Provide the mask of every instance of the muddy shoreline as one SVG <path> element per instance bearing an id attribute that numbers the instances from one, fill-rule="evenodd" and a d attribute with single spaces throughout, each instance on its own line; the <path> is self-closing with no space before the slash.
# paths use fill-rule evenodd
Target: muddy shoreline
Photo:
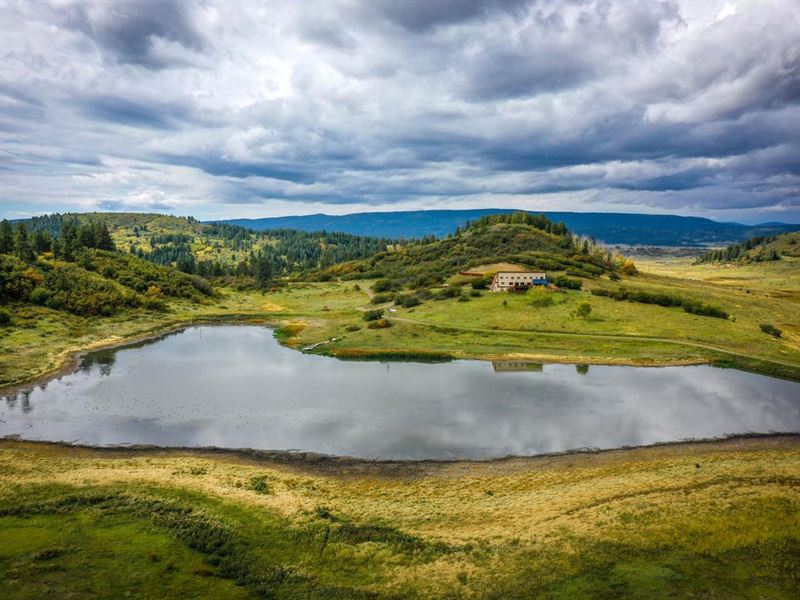
<path id="1" fill-rule="evenodd" d="M 756 451 L 766 449 L 781 449 L 800 448 L 800 433 L 735 434 L 718 438 L 663 442 L 647 445 L 601 449 L 587 448 L 527 456 L 512 456 L 479 460 L 471 459 L 375 459 L 328 455 L 316 453 L 242 448 L 200 447 L 166 447 L 147 445 L 101 446 L 47 441 L 27 440 L 18 436 L 0 437 L 0 449 L 32 447 L 49 449 L 73 456 L 87 456 L 104 458 L 178 456 L 248 462 L 315 474 L 348 477 L 376 476 L 381 477 L 400 477 L 480 475 L 517 472 L 547 466 L 579 467 L 604 462 L 639 460 L 664 456 L 690 456 L 698 458 L 719 451 Z"/>

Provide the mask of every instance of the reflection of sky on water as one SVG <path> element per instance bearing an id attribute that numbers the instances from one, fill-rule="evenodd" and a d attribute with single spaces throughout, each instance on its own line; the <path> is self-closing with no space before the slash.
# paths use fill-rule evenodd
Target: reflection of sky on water
<path id="1" fill-rule="evenodd" d="M 306 355 L 280 347 L 266 328 L 226 326 L 193 328 L 149 344 L 88 355 L 77 372 L 0 401 L 0 435 L 95 444 L 137 443 L 170 446 L 207 446 L 294 449 L 363 457 L 436 458 L 526 455 L 586 447 L 605 448 L 747 432 L 800 431 L 800 384 L 735 371 L 701 367 L 641 368 L 592 366 L 586 371 L 571 365 L 545 365 L 542 371 L 524 369 L 496 372 L 490 362 L 466 361 L 438 364 L 355 362 Z"/>

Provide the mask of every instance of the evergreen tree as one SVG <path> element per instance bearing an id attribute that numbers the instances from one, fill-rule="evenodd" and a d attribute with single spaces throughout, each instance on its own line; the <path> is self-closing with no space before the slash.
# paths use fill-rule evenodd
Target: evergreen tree
<path id="1" fill-rule="evenodd" d="M 33 246 L 36 253 L 39 254 L 46 252 L 50 252 L 52 249 L 52 238 L 49 232 L 42 230 L 36 230 L 33 235 Z"/>
<path id="2" fill-rule="evenodd" d="M 9 221 L 4 219 L 0 224 L 0 253 L 8 254 L 14 251 L 14 240 L 13 229 Z"/>
<path id="3" fill-rule="evenodd" d="M 112 251 L 116 250 L 115 244 L 110 234 L 107 224 L 104 222 L 98 222 L 94 228 L 94 247 L 101 250 Z"/>
<path id="4" fill-rule="evenodd" d="M 14 247 L 15 254 L 22 260 L 28 262 L 33 262 L 36 257 L 30 242 L 27 229 L 24 223 L 19 222 L 17 226 L 15 234 Z"/>
<path id="5" fill-rule="evenodd" d="M 60 254 L 63 260 L 71 262 L 75 260 L 75 257 L 80 247 L 78 237 L 77 226 L 73 220 L 65 220 L 62 226 L 62 233 L 60 243 Z"/>
<path id="6" fill-rule="evenodd" d="M 268 257 L 263 254 L 259 254 L 254 260 L 253 269 L 257 288 L 264 291 L 268 286 L 272 279 L 272 267 L 271 262 Z"/>

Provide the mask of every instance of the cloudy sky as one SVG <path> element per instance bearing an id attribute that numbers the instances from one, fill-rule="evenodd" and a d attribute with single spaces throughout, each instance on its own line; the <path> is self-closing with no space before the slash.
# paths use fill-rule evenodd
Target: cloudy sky
<path id="1" fill-rule="evenodd" d="M 800 219 L 800 2 L 590 1 L 563 2 L 510 0 L 461 2 L 421 0 L 382 2 L 0 2 L 0 216 L 12 218 L 51 211 L 84 210 L 163 211 L 206 219 L 427 208 L 518 207 L 527 209 L 675 213 L 749 222 Z"/>

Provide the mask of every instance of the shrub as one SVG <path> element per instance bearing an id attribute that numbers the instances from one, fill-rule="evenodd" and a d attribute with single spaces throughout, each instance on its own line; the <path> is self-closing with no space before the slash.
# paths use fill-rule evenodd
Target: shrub
<path id="1" fill-rule="evenodd" d="M 368 322 L 367 329 L 378 329 L 387 328 L 392 326 L 391 322 L 383 318 L 382 318 Z"/>
<path id="2" fill-rule="evenodd" d="M 50 294 L 46 288 L 42 287 L 36 287 L 31 293 L 29 298 L 31 302 L 41 305 L 45 305 L 50 298 Z"/>
<path id="3" fill-rule="evenodd" d="M 470 296 L 475 297 L 482 297 L 483 294 L 482 293 L 479 289 L 472 289 L 470 292 Z"/>
<path id="4" fill-rule="evenodd" d="M 551 306 L 554 301 L 552 294 L 546 290 L 541 288 L 532 288 L 529 292 L 530 302 L 531 306 L 542 307 Z"/>
<path id="5" fill-rule="evenodd" d="M 10 325 L 12 320 L 11 315 L 8 311 L 4 309 L 0 309 L 0 326 L 6 326 Z"/>
<path id="6" fill-rule="evenodd" d="M 381 304 L 385 303 L 390 302 L 394 300 L 395 294 L 387 292 L 388 293 L 381 293 L 375 294 L 371 300 L 371 304 Z"/>
<path id="7" fill-rule="evenodd" d="M 624 287 L 615 290 L 597 289 L 591 290 L 592 295 L 612 298 L 619 301 L 628 301 L 649 304 L 654 304 L 666 307 L 679 306 L 689 313 L 705 316 L 727 319 L 730 315 L 723 309 L 694 300 L 683 298 L 677 295 L 663 292 L 649 292 L 641 290 L 629 290 Z"/>
<path id="8" fill-rule="evenodd" d="M 406 298 L 405 298 L 402 304 L 403 307 L 408 308 L 418 306 L 422 303 L 418 296 L 412 295 Z"/>
<path id="9" fill-rule="evenodd" d="M 759 326 L 762 332 L 769 334 L 776 338 L 780 338 L 783 332 L 778 328 L 771 324 L 764 323 Z"/>
<path id="10" fill-rule="evenodd" d="M 458 297 L 458 301 L 461 302 L 466 302 L 470 301 L 470 297 L 465 295 L 461 295 Z"/>
<path id="11" fill-rule="evenodd" d="M 435 300 L 441 300 L 459 297 L 461 294 L 461 288 L 457 286 L 453 286 L 445 288 L 438 291 L 434 297 Z"/>
<path id="12" fill-rule="evenodd" d="M 582 302 L 578 307 L 576 312 L 576 316 L 583 318 L 588 318 L 592 311 L 591 305 L 587 302 Z"/>
<path id="13" fill-rule="evenodd" d="M 361 328 L 360 326 L 353 324 L 346 326 L 345 330 L 349 332 L 355 332 L 360 330 Z"/>
<path id="14" fill-rule="evenodd" d="M 611 272 L 609 275 L 609 279 L 612 281 L 617 281 L 621 280 L 621 277 L 615 272 Z"/>
<path id="15" fill-rule="evenodd" d="M 557 287 L 567 289 L 580 290 L 582 287 L 582 283 L 580 280 L 574 279 L 564 276 L 558 276 L 554 279 L 554 283 Z"/>
<path id="16" fill-rule="evenodd" d="M 383 292 L 387 292 L 395 290 L 400 287 L 394 281 L 387 279 L 380 279 L 375 282 L 372 287 L 373 291 L 377 293 Z"/>
<path id="17" fill-rule="evenodd" d="M 477 290 L 482 290 L 486 289 L 490 286 L 494 276 L 487 275 L 472 281 L 471 284 L 472 289 Z"/>
<path id="18" fill-rule="evenodd" d="M 363 321 L 370 322 L 375 321 L 381 319 L 384 313 L 383 309 L 378 309 L 374 310 L 370 310 L 365 312 L 363 316 Z"/>

